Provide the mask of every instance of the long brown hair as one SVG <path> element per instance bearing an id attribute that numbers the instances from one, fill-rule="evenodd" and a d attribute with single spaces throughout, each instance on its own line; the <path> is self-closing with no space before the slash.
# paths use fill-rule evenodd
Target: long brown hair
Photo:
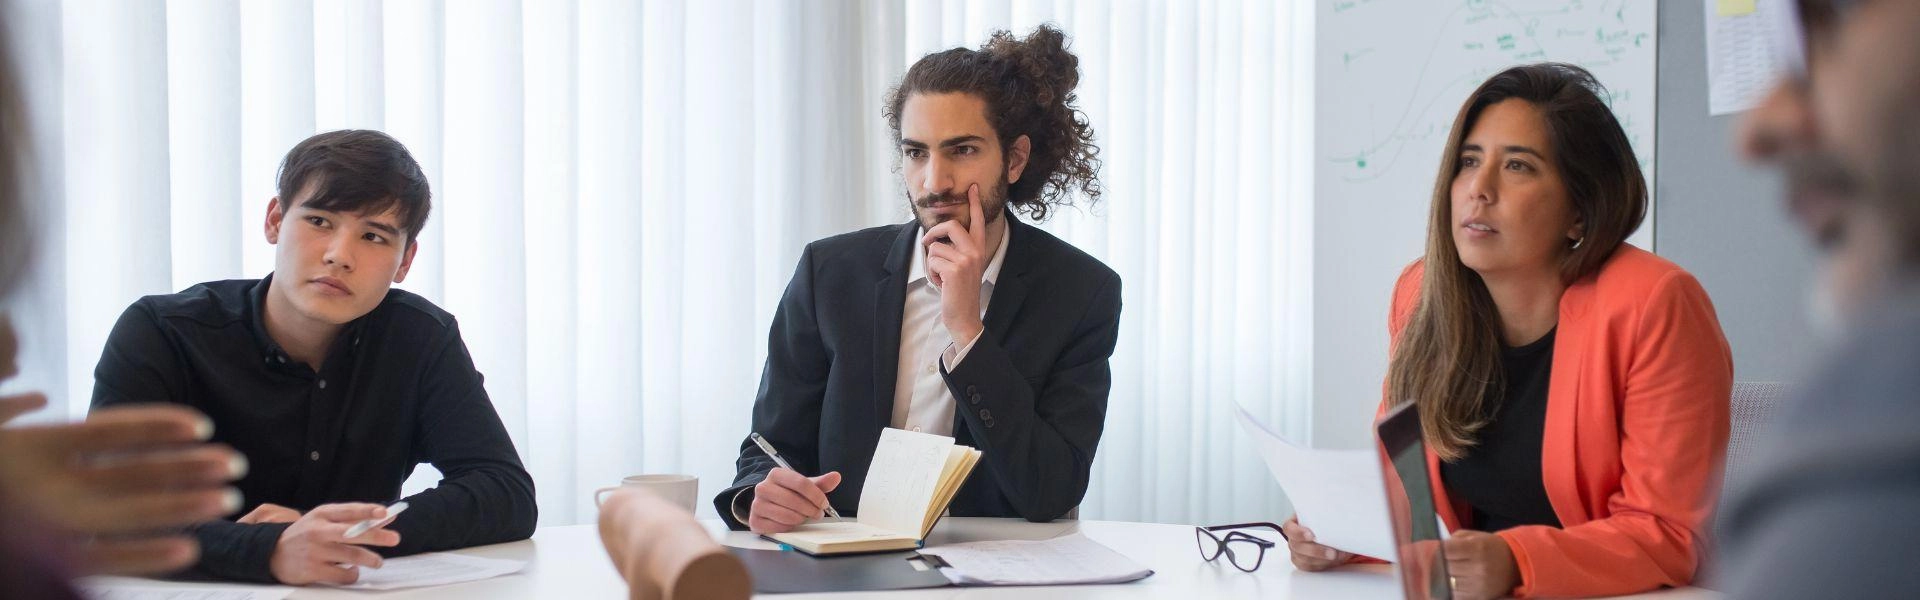
<path id="1" fill-rule="evenodd" d="M 1454 242 L 1450 187 L 1459 171 L 1461 145 L 1485 108 L 1510 98 L 1530 102 L 1545 121 L 1556 166 L 1585 233 L 1580 242 L 1560 258 L 1561 279 L 1568 284 L 1594 273 L 1645 219 L 1648 190 L 1630 141 L 1605 101 L 1606 91 L 1587 70 L 1562 63 L 1541 63 L 1510 68 L 1490 78 L 1471 94 L 1455 118 L 1433 189 L 1420 295 L 1407 325 L 1396 341 L 1388 372 L 1388 392 L 1394 403 L 1418 402 L 1425 441 L 1440 458 L 1451 461 L 1463 457 L 1489 419 L 1488 395 L 1504 391 L 1499 315 L 1480 275 L 1464 265 Z"/>

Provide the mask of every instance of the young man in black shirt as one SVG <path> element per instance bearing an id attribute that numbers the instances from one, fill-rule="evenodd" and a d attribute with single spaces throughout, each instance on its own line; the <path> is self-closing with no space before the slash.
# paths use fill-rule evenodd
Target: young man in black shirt
<path id="1" fill-rule="evenodd" d="M 427 179 L 402 144 L 380 132 L 351 130 L 318 134 L 293 148 L 282 163 L 277 196 L 269 202 L 264 225 L 266 240 L 276 246 L 275 271 L 263 279 L 208 282 L 175 294 L 143 297 L 124 312 L 109 338 L 96 371 L 92 408 L 159 401 L 198 408 L 215 422 L 216 439 L 244 453 L 253 467 L 237 485 L 245 497 L 245 517 L 196 526 L 201 576 L 294 584 L 354 582 L 361 566 L 376 567 L 389 556 L 525 539 L 537 520 L 533 485 L 484 389 L 452 316 L 417 295 L 389 288 L 406 277 L 431 205 Z M 344 532 L 359 520 L 382 517 L 415 465 L 425 462 L 444 475 L 437 487 L 406 498 L 410 508 L 387 526 L 347 540 Z"/>

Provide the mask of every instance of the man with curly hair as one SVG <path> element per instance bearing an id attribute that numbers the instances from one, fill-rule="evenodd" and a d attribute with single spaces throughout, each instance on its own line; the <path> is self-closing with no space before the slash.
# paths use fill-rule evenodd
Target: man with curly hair
<path id="1" fill-rule="evenodd" d="M 831 504 L 842 516 L 854 516 L 867 470 L 884 427 L 951 436 L 982 451 L 981 464 L 950 504 L 951 515 L 1013 517 L 1045 522 L 1068 514 L 1084 496 L 1105 413 L 1121 303 L 1119 276 L 1100 261 L 1014 216 L 1044 220 L 1053 208 L 1071 206 L 1074 191 L 1091 203 L 1100 195 L 1092 129 L 1074 105 L 1079 70 L 1060 30 L 1043 25 L 1022 40 L 1000 31 L 980 50 L 957 48 L 927 55 L 914 64 L 886 100 L 885 116 L 899 145 L 899 167 L 913 221 L 830 237 L 807 245 L 775 316 L 752 424 L 793 466 L 781 469 L 751 441 L 742 442 L 735 483 L 714 498 L 718 513 L 734 528 L 777 534 L 822 516 Z"/>

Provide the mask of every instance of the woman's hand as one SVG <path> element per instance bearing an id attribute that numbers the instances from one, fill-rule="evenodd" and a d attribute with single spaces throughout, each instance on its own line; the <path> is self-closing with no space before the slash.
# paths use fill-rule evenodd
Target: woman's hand
<path id="1" fill-rule="evenodd" d="M 1305 571 L 1320 571 L 1349 562 L 1353 558 L 1353 554 L 1315 543 L 1312 531 L 1299 524 L 1296 517 L 1291 517 L 1281 526 L 1286 538 L 1292 561 L 1296 568 Z"/>
<path id="2" fill-rule="evenodd" d="M 1497 535 L 1479 531 L 1462 530 L 1454 533 L 1442 543 L 1455 598 L 1465 600 L 1507 597 L 1521 582 L 1515 558 L 1505 540 Z"/>

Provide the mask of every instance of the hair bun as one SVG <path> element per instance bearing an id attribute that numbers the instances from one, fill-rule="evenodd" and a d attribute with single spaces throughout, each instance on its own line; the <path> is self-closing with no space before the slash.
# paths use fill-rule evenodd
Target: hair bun
<path id="1" fill-rule="evenodd" d="M 1067 50 L 1067 36 L 1057 28 L 1049 24 L 1041 24 L 1023 39 L 1015 39 L 1010 31 L 996 31 L 983 50 L 997 59 L 1007 61 L 1015 67 L 1022 78 L 1033 87 L 1035 105 L 1047 106 L 1060 101 L 1062 97 L 1070 95 L 1079 82 L 1078 58 Z"/>

